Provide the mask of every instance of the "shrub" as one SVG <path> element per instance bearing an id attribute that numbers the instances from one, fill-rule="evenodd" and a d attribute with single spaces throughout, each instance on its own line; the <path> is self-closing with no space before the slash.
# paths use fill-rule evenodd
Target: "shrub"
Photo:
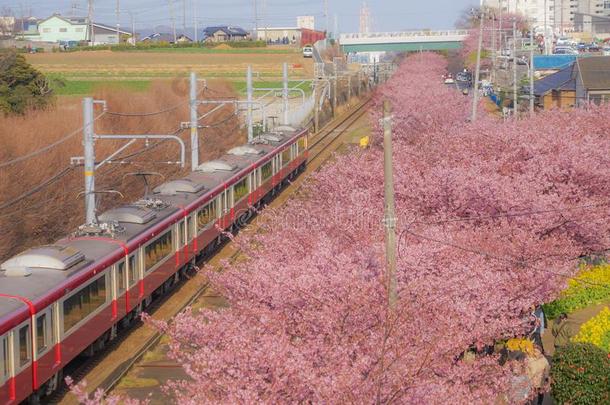
<path id="1" fill-rule="evenodd" d="M 0 111 L 6 114 L 22 114 L 29 108 L 42 108 L 48 105 L 52 99 L 52 92 L 48 81 L 46 77 L 27 62 L 23 55 L 12 52 L 0 54 Z"/>
<path id="2" fill-rule="evenodd" d="M 579 333 L 572 340 L 579 343 L 590 343 L 602 349 L 608 353 L 610 353 L 610 308 L 606 307 L 596 316 L 591 319 L 581 326 Z"/>
<path id="3" fill-rule="evenodd" d="M 558 299 L 542 307 L 548 319 L 553 319 L 562 313 L 570 313 L 588 306 L 601 303 L 606 300 L 610 299 L 610 264 L 602 264 L 594 267 L 583 267 L 579 275 L 574 279 L 569 280 L 567 289 L 563 291 Z"/>
<path id="4" fill-rule="evenodd" d="M 552 384 L 552 393 L 556 401 L 561 404 L 582 405 L 605 404 L 610 403 L 610 360 L 603 350 L 589 343 L 573 343 L 557 350 L 553 358 L 553 366 L 551 370 Z"/>

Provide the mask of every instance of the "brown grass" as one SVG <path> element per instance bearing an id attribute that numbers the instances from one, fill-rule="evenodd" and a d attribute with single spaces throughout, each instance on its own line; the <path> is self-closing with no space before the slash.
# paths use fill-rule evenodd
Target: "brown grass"
<path id="1" fill-rule="evenodd" d="M 27 55 L 27 60 L 44 73 L 63 73 L 112 74 L 163 73 L 186 74 L 192 70 L 202 75 L 223 72 L 243 72 L 244 76 L 248 65 L 252 65 L 255 72 L 273 76 L 281 76 L 282 65 L 285 61 L 291 66 L 301 64 L 302 68 L 290 70 L 291 76 L 310 76 L 313 72 L 313 60 L 304 58 L 300 53 L 288 54 L 261 53 L 243 54 L 207 53 L 131 52 L 91 51 L 89 52 L 57 53 L 44 53 Z"/>
<path id="2" fill-rule="evenodd" d="M 84 222 L 83 198 L 76 195 L 84 189 L 82 167 L 76 167 L 65 176 L 36 193 L 0 210 L 0 262 L 9 257 L 32 246 L 49 243 L 73 231 Z M 107 100 L 109 110 L 127 113 L 159 111 L 183 102 L 175 111 L 148 117 L 119 117 L 107 115 L 96 122 L 96 133 L 167 134 L 175 132 L 180 122 L 188 120 L 189 114 L 187 99 L 188 84 L 182 80 L 154 82 L 148 92 L 139 93 L 101 88 L 94 97 Z M 5 162 L 38 149 L 63 137 L 82 125 L 82 108 L 79 100 L 62 98 L 56 107 L 48 110 L 33 112 L 24 117 L 0 117 L 0 162 Z M 144 152 L 128 159 L 130 164 L 105 166 L 99 169 L 96 179 L 96 190 L 118 190 L 126 196 L 124 200 L 114 196 L 102 196 L 100 211 L 138 199 L 145 192 L 142 179 L 125 174 L 141 171 L 160 172 L 167 179 L 179 176 L 188 171 L 177 166 L 157 163 L 178 160 L 179 150 L 176 142 L 165 142 L 146 151 L 143 141 L 139 141 L 124 152 L 121 156 Z M 72 156 L 83 156 L 81 132 L 67 141 L 40 156 L 0 169 L 0 206 L 27 192 L 68 167 Z M 236 117 L 218 127 L 200 131 L 201 160 L 213 159 L 233 146 L 245 142 L 245 136 Z M 233 96 L 231 86 L 224 82 L 212 81 L 203 96 L 211 98 Z M 96 141 L 96 155 L 98 160 L 108 155 L 125 141 Z M 227 107 L 206 118 L 202 125 L 218 122 L 228 116 L 233 110 Z M 190 155 L 187 130 L 179 134 L 187 143 L 187 160 Z M 151 188 L 165 180 L 159 177 L 151 177 Z M 201 108 L 201 113 L 213 107 Z"/>

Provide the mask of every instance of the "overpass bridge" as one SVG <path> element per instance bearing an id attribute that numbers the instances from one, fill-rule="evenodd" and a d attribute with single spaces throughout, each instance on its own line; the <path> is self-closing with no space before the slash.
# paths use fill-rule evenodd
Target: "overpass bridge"
<path id="1" fill-rule="evenodd" d="M 341 34 L 339 40 L 342 49 L 345 53 L 368 52 L 399 52 L 422 51 L 433 51 L 459 49 L 469 33 L 467 30 L 445 30 L 439 31 L 423 30 L 421 31 L 387 32 L 369 33 L 361 33 Z"/>

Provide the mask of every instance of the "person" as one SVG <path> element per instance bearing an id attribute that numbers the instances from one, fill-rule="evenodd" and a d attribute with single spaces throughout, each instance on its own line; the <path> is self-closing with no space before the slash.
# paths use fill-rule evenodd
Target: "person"
<path id="1" fill-rule="evenodd" d="M 541 306 L 531 306 L 532 323 L 533 329 L 530 336 L 539 347 L 542 347 L 542 335 L 545 329 L 545 320 L 543 311 Z"/>
<path id="2" fill-rule="evenodd" d="M 548 391 L 549 386 L 550 366 L 549 362 L 543 354 L 540 346 L 535 346 L 533 352 L 526 357 L 526 373 L 530 381 L 532 389 L 537 396 L 533 403 L 540 405 L 543 403 L 544 397 L 544 393 Z"/>
<path id="3" fill-rule="evenodd" d="M 578 332 L 572 322 L 569 321 L 567 314 L 563 313 L 555 320 L 551 331 L 554 338 L 554 346 L 556 350 L 567 345 L 572 337 Z"/>

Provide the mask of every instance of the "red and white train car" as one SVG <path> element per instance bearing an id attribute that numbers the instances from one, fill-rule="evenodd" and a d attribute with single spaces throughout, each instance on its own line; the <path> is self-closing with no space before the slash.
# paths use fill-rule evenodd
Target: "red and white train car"
<path id="1" fill-rule="evenodd" d="M 141 201 L 105 212 L 98 218 L 108 231 L 93 235 L 78 233 L 58 241 L 54 245 L 32 248 L 4 262 L 0 267 L 0 404 L 12 404 L 24 401 L 38 402 L 57 388 L 62 380 L 64 367 L 79 355 L 91 355 L 103 347 L 105 343 L 115 337 L 118 330 L 128 326 L 155 297 L 166 292 L 198 257 L 215 248 L 222 238 L 221 230 L 232 230 L 259 205 L 278 191 L 289 178 L 299 173 L 307 163 L 307 131 L 282 126 L 273 132 L 259 136 L 252 143 L 233 149 L 219 159 L 205 163 L 185 178 L 164 183 Z"/>

